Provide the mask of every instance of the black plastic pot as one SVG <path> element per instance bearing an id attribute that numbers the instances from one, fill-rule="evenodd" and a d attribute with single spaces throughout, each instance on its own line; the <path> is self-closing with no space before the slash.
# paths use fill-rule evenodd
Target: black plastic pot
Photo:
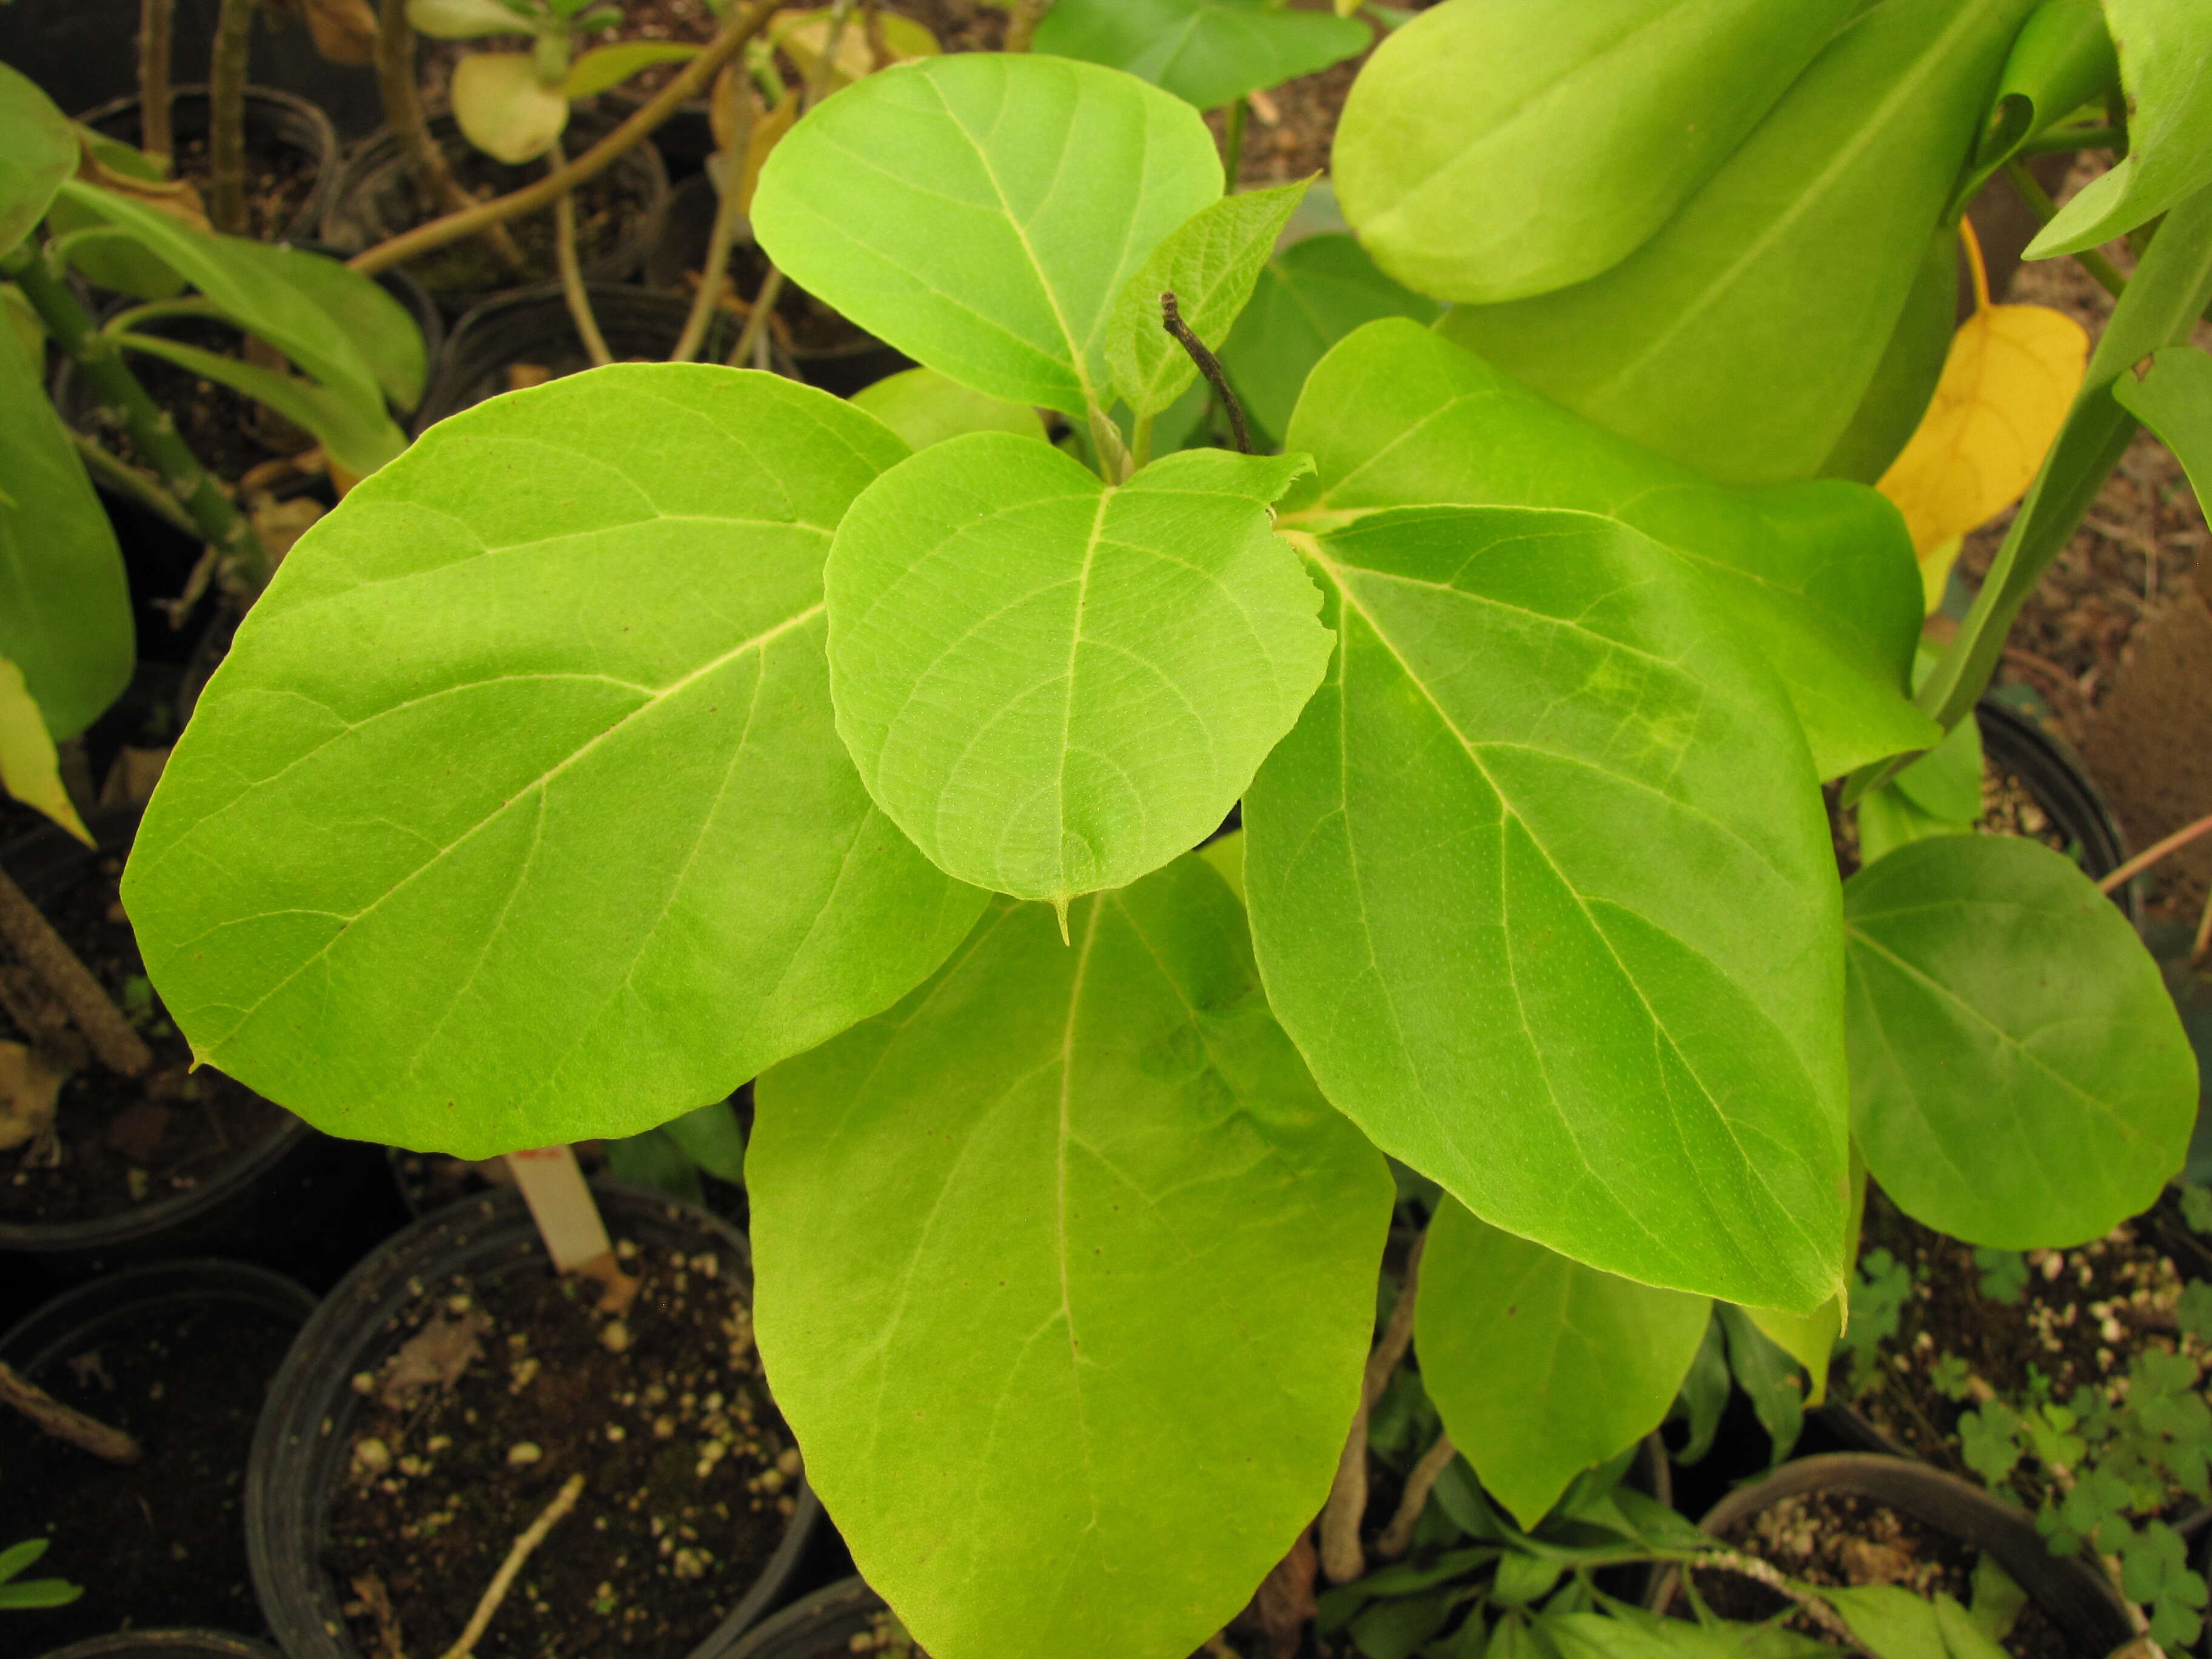
<path id="1" fill-rule="evenodd" d="M 548 284 L 488 301 L 456 323 L 413 428 L 417 435 L 434 422 L 510 390 L 509 367 L 527 363 L 559 379 L 592 366 L 558 284 Z M 690 305 L 682 297 L 640 287 L 606 285 L 588 288 L 589 304 L 615 360 L 665 361 L 681 334 Z M 704 355 L 714 360 L 734 341 L 729 319 L 720 318 L 709 327 Z"/>
<path id="2" fill-rule="evenodd" d="M 340 167 L 320 222 L 320 240 L 354 253 L 427 221 L 395 134 L 382 129 L 354 148 Z M 586 284 L 622 283 L 637 270 L 659 236 L 669 191 L 666 171 L 659 151 L 650 143 L 633 145 L 604 173 L 637 207 L 614 242 L 581 258 Z M 457 172 L 468 179 L 488 177 L 497 194 L 504 194 L 544 176 L 543 164 L 501 165 L 472 149 L 448 113 L 430 118 L 430 131 Z M 446 315 L 457 318 L 479 305 L 522 291 L 519 288 L 494 286 L 468 290 L 430 289 Z M 612 122 L 580 112 L 571 119 L 565 141 L 571 153 L 580 152 L 612 131 Z"/>
<path id="3" fill-rule="evenodd" d="M 429 1286 L 460 1273 L 480 1284 L 548 1268 L 544 1248 L 519 1193 L 508 1190 L 458 1203 L 405 1229 L 354 1270 L 325 1301 L 298 1339 L 273 1385 L 255 1437 L 247 1477 L 247 1546 L 255 1588 L 264 1618 L 289 1659 L 363 1659 L 340 1610 L 347 1597 L 321 1564 L 331 1494 L 347 1468 L 351 1426 L 364 1402 L 350 1384 L 356 1372 L 374 1371 L 405 1337 L 398 1322 Z M 750 1263 L 744 1237 L 717 1218 L 663 1196 L 612 1183 L 593 1184 L 609 1231 L 650 1249 L 710 1244 L 732 1262 Z M 722 1659 L 740 1636 L 784 1596 L 823 1512 L 804 1480 L 781 1543 L 753 1587 L 716 1629 L 684 1659 Z"/>
<path id="4" fill-rule="evenodd" d="M 48 1652 L 42 1659 L 279 1659 L 275 1651 L 262 1642 L 226 1632 L 195 1630 L 124 1632 L 92 1638 Z"/>
<path id="5" fill-rule="evenodd" d="M 248 146 L 291 152 L 313 166 L 315 181 L 307 198 L 271 240 L 293 240 L 311 236 L 323 216 L 337 179 L 340 147 L 336 130 L 320 107 L 301 97 L 268 87 L 249 87 L 246 92 L 245 124 Z M 179 141 L 205 137 L 210 125 L 209 91 L 205 85 L 182 85 L 173 88 L 170 102 L 173 130 Z M 82 113 L 76 119 L 102 134 L 135 145 L 140 143 L 140 100 L 135 95 L 114 100 Z"/>
<path id="6" fill-rule="evenodd" d="M 730 1651 L 729 1659 L 843 1659 L 852 1652 L 854 1638 L 867 1636 L 888 1610 L 880 1598 L 857 1576 L 832 1584 L 804 1597 L 753 1630 Z"/>
<path id="7" fill-rule="evenodd" d="M 1969 1481 L 1907 1460 L 1848 1453 L 1803 1458 L 1726 1497 L 1701 1519 L 1701 1528 L 1717 1537 L 1780 1500 L 1818 1492 L 1844 1493 L 1877 1502 L 1995 1559 L 2085 1659 L 2110 1654 L 2135 1635 L 2127 1608 L 2106 1579 L 2074 1556 L 2054 1556 L 2028 1516 Z M 1671 1571 L 1661 1579 L 1647 1605 L 1665 1611 L 1678 1589 L 1679 1574 Z"/>
<path id="8" fill-rule="evenodd" d="M 704 264 L 719 197 L 710 180 L 702 173 L 684 182 L 672 192 L 660 236 L 645 262 L 642 276 L 647 287 L 689 295 L 688 274 L 700 271 Z M 884 377 L 913 366 L 912 360 L 892 347 L 855 329 L 850 340 L 828 349 L 799 347 L 791 355 L 800 376 L 811 384 L 844 398 Z M 746 246 L 752 241 L 750 226 L 740 225 L 736 246 Z"/>
<path id="9" fill-rule="evenodd" d="M 1975 709 L 1986 757 L 1995 768 L 2016 778 L 2034 798 L 2053 824 L 2081 848 L 2081 868 L 2094 880 L 2123 865 L 2129 854 L 2125 837 L 2115 814 L 2071 751 L 2035 722 L 1996 698 L 1984 696 Z M 2141 926 L 2140 900 L 2132 884 L 2112 896 L 2133 924 Z"/>
<path id="10" fill-rule="evenodd" d="M 50 1300 L 0 1336 L 0 1360 L 32 1382 L 47 1381 L 73 1357 L 91 1352 L 155 1320 L 200 1307 L 234 1307 L 265 1316 L 282 1326 L 296 1328 L 305 1323 L 316 1307 L 313 1297 L 295 1282 L 265 1268 L 204 1257 L 140 1267 L 77 1286 Z M 88 1638 L 61 1650 L 74 1659 L 97 1654 L 112 1659 L 143 1652 L 175 1656 L 210 1655 L 215 1659 L 258 1659 L 267 1650 L 212 1631 L 183 1631 L 161 1636 L 132 1632 Z M 69 1614 L 81 1631 L 88 1611 L 119 1623 L 134 1611 L 128 1607 L 103 1606 L 98 1560 L 82 1558 L 65 1563 L 52 1558 L 42 1566 L 87 1583 L 86 1597 L 51 1614 L 9 1613 L 12 1627 L 27 1642 L 42 1618 Z M 11 1510 L 25 1502 L 20 1489 L 10 1498 Z M 31 1518 L 23 1516 L 23 1534 L 34 1530 Z"/>
<path id="11" fill-rule="evenodd" d="M 81 1277 L 110 1263 L 166 1257 L 232 1243 L 254 1225 L 256 1206 L 264 1190 L 280 1183 L 308 1158 L 315 1133 L 301 1120 L 288 1117 L 283 1127 L 194 1187 L 106 1216 L 69 1222 L 32 1224 L 0 1221 L 0 1249 L 40 1256 L 47 1273 L 58 1280 Z M 40 829 L 0 850 L 0 863 L 35 902 L 61 893 L 93 859 L 127 853 L 139 816 L 134 808 L 94 820 L 90 826 L 99 844 L 89 849 L 58 828 Z"/>

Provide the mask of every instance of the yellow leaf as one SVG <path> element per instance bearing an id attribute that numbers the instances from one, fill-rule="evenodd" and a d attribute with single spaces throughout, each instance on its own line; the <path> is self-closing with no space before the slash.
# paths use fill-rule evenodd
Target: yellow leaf
<path id="1" fill-rule="evenodd" d="M 94 844 L 61 783 L 57 750 L 43 716 L 28 691 L 21 669 L 12 661 L 0 656 L 0 787 L 21 803 L 44 813 L 88 845 Z"/>
<path id="2" fill-rule="evenodd" d="M 799 112 L 799 99 L 796 89 L 788 90 L 774 110 L 755 115 L 747 140 L 744 167 L 738 199 L 738 211 L 749 216 L 763 167 L 778 142 L 794 125 Z"/>
<path id="3" fill-rule="evenodd" d="M 481 52 L 465 57 L 454 70 L 449 88 L 453 112 L 465 136 L 479 149 L 504 162 L 518 164 L 544 155 L 561 136 L 568 116 L 569 104 L 557 87 L 549 87 L 538 76 L 532 54 Z"/>
<path id="4" fill-rule="evenodd" d="M 858 16 L 848 20 L 838 39 L 834 65 L 823 92 L 837 90 L 890 64 L 940 54 L 941 46 L 927 28 L 893 12 L 876 14 L 882 53 L 873 48 L 871 28 Z M 833 25 L 828 11 L 778 11 L 771 20 L 769 39 L 786 53 L 804 78 L 811 82 L 818 72 Z"/>
<path id="5" fill-rule="evenodd" d="M 2069 316 L 2042 307 L 1989 304 L 1978 248 L 1968 230 L 1966 238 L 1979 301 L 1976 312 L 1958 330 L 1933 398 L 1917 431 L 1876 486 L 1901 510 L 1923 561 L 1943 544 L 1981 525 L 2018 500 L 2034 477 L 2083 381 L 2090 343 L 2084 330 Z"/>
<path id="6" fill-rule="evenodd" d="M 1963 536 L 1954 536 L 1919 556 L 1919 564 L 1923 580 L 1925 610 L 1932 617 L 1940 608 L 1948 590 L 1949 577 L 1963 545 Z"/>

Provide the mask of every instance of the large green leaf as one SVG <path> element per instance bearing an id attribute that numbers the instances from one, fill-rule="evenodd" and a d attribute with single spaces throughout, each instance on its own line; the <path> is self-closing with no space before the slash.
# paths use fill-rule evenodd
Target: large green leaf
<path id="1" fill-rule="evenodd" d="M 2041 232 L 2026 252 L 2029 258 L 2044 258 L 2089 248 L 2136 228 L 2212 184 L 2212 11 L 2199 0 L 2102 0 L 2130 108 L 2128 153 L 2108 172 L 2090 181 Z"/>
<path id="2" fill-rule="evenodd" d="M 1483 1218 L 1592 1266 L 1644 1281 L 1765 1305 L 1810 1310 L 1839 1282 L 1846 1173 L 1839 899 L 1826 817 L 1798 730 L 1771 672 L 1718 617 L 1704 585 L 1674 555 L 1626 526 L 1587 514 L 1442 507 L 1379 513 L 1304 543 L 1339 644 L 1327 681 L 1247 794 L 1246 896 L 1273 1005 L 1329 1096 L 1387 1152 L 1438 1182 Z"/>
<path id="3" fill-rule="evenodd" d="M 79 149 L 70 123 L 33 82 L 5 64 L 0 64 L 0 254 L 12 250 L 40 221 L 59 187 L 76 171 Z"/>
<path id="4" fill-rule="evenodd" d="M 1068 949 L 1048 908 L 1000 902 L 937 977 L 898 1007 L 762 1079 L 750 1159 L 759 1342 L 778 1400 L 805 1454 L 808 1474 L 869 1580 L 938 1659 L 1019 1659 L 1042 1654 L 1182 1659 L 1236 1613 L 1322 1504 L 1344 1443 L 1371 1332 L 1375 1274 L 1395 1189 L 1382 1158 L 1322 1100 L 1267 1010 L 1235 898 L 1202 860 L 1188 856 L 1135 886 L 1077 902 Z"/>
<path id="5" fill-rule="evenodd" d="M 1036 409 L 976 392 L 931 369 L 918 368 L 891 374 L 852 395 L 851 402 L 884 422 L 915 452 L 972 432 L 1003 432 L 1043 441 L 1047 430 Z"/>
<path id="6" fill-rule="evenodd" d="M 988 433 L 956 439 L 913 457 L 862 492 L 839 527 L 828 571 L 831 681 L 839 730 L 875 800 L 926 854 L 957 878 L 1025 898 L 1054 900 L 1127 884 L 1194 847 L 1218 824 L 1319 683 L 1331 641 L 1314 618 L 1320 599 L 1290 548 L 1273 534 L 1268 506 L 1308 463 L 1197 449 L 1166 457 L 1114 488 L 1053 447 Z"/>
<path id="7" fill-rule="evenodd" d="M 1204 123 L 1191 106 L 1133 77 L 1091 64 L 1024 54 L 960 54 L 902 64 L 870 76 L 821 103 L 776 146 L 761 175 L 751 221 L 763 246 L 797 283 L 917 360 L 979 390 L 1079 417 L 1109 403 L 1105 343 L 1115 299 L 1157 243 L 1222 193 L 1220 166 Z"/>
<path id="8" fill-rule="evenodd" d="M 1968 1243 L 2011 1249 L 2076 1245 L 2147 1208 L 2184 1161 L 2196 1112 L 2197 1064 L 2156 966 L 2122 915 L 2071 861 L 2034 842 L 1990 836 L 1949 836 L 1905 845 L 1853 877 L 1845 892 L 1853 1127 L 1870 1173 L 1909 1214 Z"/>
<path id="9" fill-rule="evenodd" d="M 125 234 L 181 276 L 234 323 L 275 347 L 335 395 L 349 398 L 367 412 L 382 413 L 385 396 L 375 371 L 344 324 L 289 278 L 295 264 L 320 257 L 293 250 L 276 252 L 249 240 L 196 230 L 153 208 L 119 195 L 74 181 L 63 185 L 58 199 Z"/>
<path id="10" fill-rule="evenodd" d="M 618 365 L 493 400 L 444 422 L 350 494 L 292 550 L 206 691 L 147 811 L 124 885 L 150 975 L 199 1056 L 335 1133 L 476 1156 L 558 1140 L 632 1133 L 726 1095 L 747 1076 L 884 1007 L 933 969 L 978 915 L 984 896 L 942 878 L 869 803 L 830 724 L 821 580 L 832 528 L 858 491 L 904 452 L 885 428 L 830 397 L 771 376 L 700 365 Z"/>
<path id="11" fill-rule="evenodd" d="M 112 526 L 88 482 L 82 460 L 46 396 L 33 364 L 12 329 L 0 332 L 0 656 L 16 665 L 53 740 L 74 738 L 106 708 L 130 680 L 135 660 L 135 633 L 125 570 Z"/>
<path id="12" fill-rule="evenodd" d="M 2189 346 L 2172 346 L 2154 353 L 2148 365 L 2119 375 L 2112 386 L 2113 398 L 2154 431 L 2182 463 L 2201 502 L 2212 501 L 2212 354 Z"/>
<path id="13" fill-rule="evenodd" d="M 1133 74 L 1201 108 L 1214 108 L 1247 94 L 1321 70 L 1364 51 L 1372 37 L 1369 26 L 1358 20 L 1286 7 L 1278 0 L 1056 0 L 1036 30 L 1034 50 L 1103 64 Z"/>
<path id="14" fill-rule="evenodd" d="M 1285 224 L 1308 188 L 1304 182 L 1228 196 L 1203 210 L 1161 243 L 1125 288 L 1117 306 L 1107 348 L 1115 387 L 1139 418 L 1166 411 L 1190 386 L 1199 372 L 1190 356 L 1163 327 L 1163 295 L 1170 291 L 1176 295 L 1182 319 L 1207 348 L 1218 350 L 1243 312 Z"/>
<path id="15" fill-rule="evenodd" d="M 1924 611 L 1920 579 L 1903 521 L 1875 491 L 1841 483 L 1805 483 L 1747 492 L 1729 490 L 1577 418 L 1469 354 L 1407 322 L 1381 322 L 1346 339 L 1314 373 L 1289 434 L 1291 446 L 1316 455 L 1316 477 L 1286 501 L 1285 524 L 1326 525 L 1361 512 L 1416 504 L 1497 504 L 1567 507 L 1614 515 L 1684 555 L 1711 580 L 1732 618 L 1784 679 L 1821 776 L 1834 776 L 1869 758 L 1929 746 L 1939 732 L 1905 699 L 1907 676 Z"/>
<path id="16" fill-rule="evenodd" d="M 1973 161 L 1954 198 L 1959 204 L 1970 201 L 1986 181 L 2033 137 L 2118 85 L 2118 68 L 2101 0 L 2041 0 L 2014 41 L 2001 76 L 1993 112 L 1977 147 Z"/>
<path id="17" fill-rule="evenodd" d="M 2008 1652 L 1977 1625 L 1970 1613 L 1951 1596 L 1938 1592 L 1931 1600 L 1900 1585 L 1878 1583 L 1850 1588 L 1822 1588 L 1819 1593 L 1839 1611 L 1856 1638 L 1875 1659 L 2000 1659 Z"/>
<path id="18" fill-rule="evenodd" d="M 412 410 L 421 402 L 427 370 L 425 344 L 418 325 L 404 307 L 374 280 L 362 276 L 337 259 L 305 250 L 240 239 L 223 245 L 231 258 L 252 261 L 317 305 L 360 353 L 392 404 L 403 410 Z"/>
<path id="19" fill-rule="evenodd" d="M 1650 240 L 1744 140 L 1855 9 L 1858 0 L 1628 0 L 1562 7 L 1553 0 L 1447 0 L 1385 38 L 1347 99 L 1332 153 L 1334 179 L 1346 216 L 1382 267 L 1413 289 L 1445 299 L 1490 304 L 1550 292 L 1601 274 Z"/>
<path id="20" fill-rule="evenodd" d="M 1385 276 L 1353 237 L 1341 233 L 1308 237 L 1291 246 L 1262 268 L 1249 302 L 1230 333 L 1219 356 L 1257 433 L 1278 440 L 1286 430 L 1308 376 L 1333 345 L 1363 325 L 1384 318 L 1409 318 L 1425 324 L 1434 321 L 1443 307 Z"/>
<path id="21" fill-rule="evenodd" d="M 1960 241 L 1957 231 L 1947 225 L 1935 234 L 1890 339 L 1852 420 L 1820 467 L 1820 476 L 1875 484 L 1904 449 L 1927 410 L 1941 378 L 1957 328 Z"/>
<path id="22" fill-rule="evenodd" d="M 118 345 L 167 361 L 198 378 L 220 383 L 265 404 L 284 419 L 309 431 L 337 465 L 360 477 L 380 468 L 405 448 L 407 440 L 379 403 L 372 408 L 313 381 L 149 333 L 124 330 L 109 336 Z"/>
<path id="23" fill-rule="evenodd" d="M 1881 0 L 1843 32 L 1728 161 L 1647 243 L 1601 276 L 1558 293 L 1501 305 L 1456 307 L 1442 325 L 1449 335 L 1589 418 L 1724 482 L 1771 482 L 1810 476 L 1834 447 L 1862 401 L 1911 289 L 1932 233 L 1974 141 L 2008 46 L 2032 0 Z"/>
<path id="24" fill-rule="evenodd" d="M 1524 1528 L 1534 1528 L 1577 1474 L 1629 1448 L 1662 1422 L 1703 1340 L 1711 1315 L 1710 1298 L 1645 1285 L 1586 1267 L 1482 1222 L 1456 1201 L 1446 1199 L 1431 1224 L 1422 1264 L 1415 1338 L 1422 1381 L 1454 1442 L 1493 1496 Z"/>

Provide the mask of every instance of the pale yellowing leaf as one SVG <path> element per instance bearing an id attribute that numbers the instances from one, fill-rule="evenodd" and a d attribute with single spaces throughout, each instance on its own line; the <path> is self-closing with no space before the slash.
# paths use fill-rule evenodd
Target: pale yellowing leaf
<path id="1" fill-rule="evenodd" d="M 36 1051 L 17 1042 L 0 1042 L 0 1151 L 12 1150 L 50 1131 L 54 1122 L 58 1093 L 67 1074 Z"/>
<path id="2" fill-rule="evenodd" d="M 541 81 L 530 54 L 483 52 L 464 58 L 453 71 L 451 87 L 452 108 L 463 133 L 476 148 L 501 161 L 516 165 L 545 154 L 564 130 L 570 105 L 560 88 Z"/>
<path id="3" fill-rule="evenodd" d="M 2090 343 L 2080 325 L 2062 313 L 2038 306 L 1984 306 L 1960 326 L 1936 392 L 1917 430 L 1876 485 L 1903 513 L 1923 562 L 1944 543 L 1979 526 L 2015 501 L 2033 479 L 2083 381 Z"/>
<path id="4" fill-rule="evenodd" d="M 745 143 L 744 167 L 738 186 L 738 205 L 740 211 L 749 215 L 764 165 L 779 142 L 793 127 L 799 112 L 799 98 L 796 89 L 787 91 L 774 109 L 763 112 L 757 111 Z"/>
<path id="5" fill-rule="evenodd" d="M 56 747 L 37 705 L 28 691 L 21 669 L 11 660 L 0 657 L 0 786 L 14 799 L 43 813 L 89 846 L 93 842 L 61 782 Z"/>
<path id="6" fill-rule="evenodd" d="M 318 54 L 331 63 L 355 66 L 368 64 L 374 56 L 379 33 L 377 15 L 364 0 L 272 0 L 274 10 L 305 18 Z"/>
<path id="7" fill-rule="evenodd" d="M 672 41 L 629 41 L 595 48 L 582 54 L 570 67 L 561 92 L 570 100 L 592 96 L 621 83 L 647 68 L 665 63 L 686 61 L 699 55 L 700 46 Z"/>
<path id="8" fill-rule="evenodd" d="M 858 15 L 849 18 L 838 35 L 825 92 L 837 90 L 890 64 L 939 55 L 942 48 L 933 34 L 922 25 L 893 13 L 879 13 L 880 36 L 876 36 Z M 821 71 L 823 53 L 829 51 L 833 21 L 828 10 L 776 12 L 771 22 L 770 37 L 810 83 Z"/>

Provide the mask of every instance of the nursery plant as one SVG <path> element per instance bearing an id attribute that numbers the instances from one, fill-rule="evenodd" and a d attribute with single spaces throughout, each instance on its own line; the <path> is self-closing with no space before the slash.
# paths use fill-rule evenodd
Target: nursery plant
<path id="1" fill-rule="evenodd" d="M 648 1129 L 759 1079 L 749 1152 L 761 1354 L 816 1486 L 865 1572 L 937 1659 L 1054 1652 L 1179 1659 L 1231 1618 L 1364 1455 L 1362 1394 L 1395 1159 L 1441 1187 L 1417 1318 L 1443 1427 L 1519 1528 L 1665 1415 L 1723 1304 L 1820 1374 L 1841 1319 L 1861 1166 L 1929 1225 L 1995 1249 L 2076 1244 L 2147 1206 L 2184 1158 L 2196 1068 L 2154 967 L 2119 914 L 2063 855 L 1995 836 L 1917 840 L 1839 884 L 1823 783 L 1855 803 L 1968 715 L 2013 615 L 2135 428 L 2114 385 L 2212 301 L 2212 103 L 2177 67 L 2212 53 L 2212 20 L 2189 0 L 2110 0 L 2127 116 L 2125 167 L 2054 221 L 2040 253 L 2154 225 L 2070 413 L 1965 625 L 1912 689 L 1924 596 L 1904 519 L 1864 482 L 1816 476 L 1873 403 L 1894 455 L 1916 422 L 1886 360 L 1966 179 L 2107 91 L 2045 48 L 2029 0 L 1885 0 L 1814 8 L 1634 0 L 1582 11 L 1447 0 L 1388 37 L 1351 94 L 1334 167 L 1359 246 L 1392 280 L 1453 308 L 1352 329 L 1307 374 L 1273 454 L 1162 447 L 1161 417 L 1201 377 L 1227 403 L 1218 358 L 1297 193 L 1231 194 L 1196 107 L 1122 70 L 1035 53 L 924 58 L 825 97 L 775 149 L 751 210 L 761 245 L 790 279 L 960 388 L 1058 416 L 1096 465 L 1024 432 L 973 430 L 916 449 L 869 412 L 774 376 L 701 364 L 617 365 L 495 399 L 434 427 L 309 532 L 240 630 L 149 805 L 124 888 L 155 984 L 199 1056 L 331 1132 L 472 1155 Z M 1242 805 L 1242 893 L 1193 849 Z"/>
<path id="2" fill-rule="evenodd" d="M 0 1551 L 0 1609 L 33 1609 L 67 1605 L 82 1595 L 82 1587 L 61 1578 L 22 1579 L 20 1576 L 44 1555 L 49 1546 L 45 1539 L 30 1539 Z"/>

